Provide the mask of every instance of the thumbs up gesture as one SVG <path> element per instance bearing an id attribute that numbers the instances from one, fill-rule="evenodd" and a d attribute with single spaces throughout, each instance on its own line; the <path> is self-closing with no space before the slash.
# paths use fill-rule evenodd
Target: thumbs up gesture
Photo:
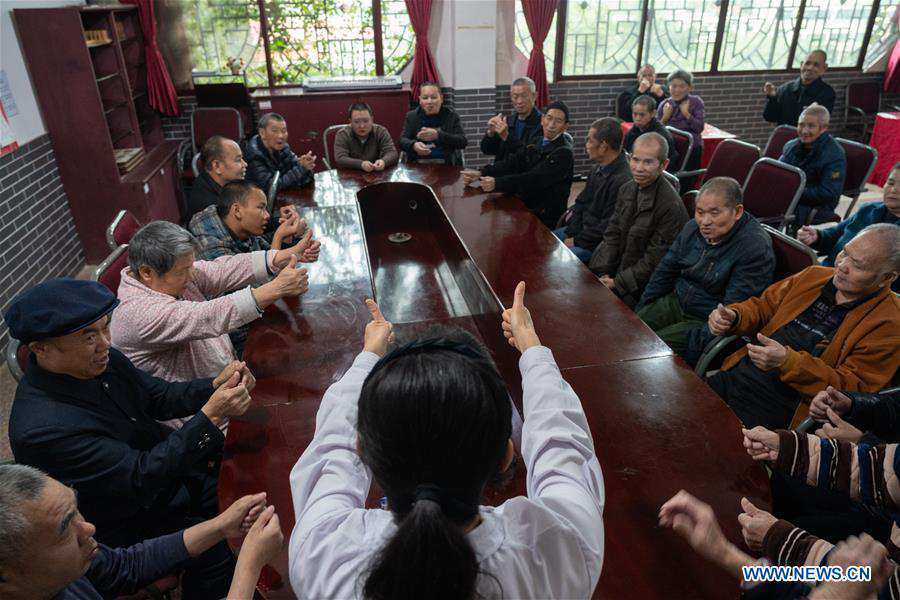
<path id="1" fill-rule="evenodd" d="M 746 498 L 742 498 L 741 503 L 744 512 L 739 515 L 738 518 L 746 544 L 751 550 L 759 552 L 762 548 L 765 537 L 769 530 L 778 520 L 770 513 L 758 508 L 754 505 Z"/>
<path id="2" fill-rule="evenodd" d="M 366 326 L 364 338 L 364 346 L 363 350 L 376 354 L 382 357 L 386 354 L 388 346 L 393 342 L 394 338 L 392 331 L 392 324 L 386 320 L 377 303 L 371 299 L 366 299 L 365 302 L 372 319 Z"/>
<path id="3" fill-rule="evenodd" d="M 708 328 L 713 335 L 725 335 L 733 326 L 737 318 L 737 314 L 734 310 L 726 308 L 720 303 L 710 314 L 708 321 Z"/>
<path id="4" fill-rule="evenodd" d="M 786 360 L 787 354 L 786 347 L 776 341 L 758 333 L 757 338 L 761 345 L 747 344 L 749 358 L 754 365 L 761 370 L 767 371 L 781 367 Z"/>
<path id="5" fill-rule="evenodd" d="M 509 343 L 523 353 L 530 347 L 541 345 L 540 341 L 535 331 L 533 322 L 529 310 L 524 306 L 525 282 L 521 280 L 515 288 L 513 306 L 504 310 L 502 317 L 502 331 Z"/>

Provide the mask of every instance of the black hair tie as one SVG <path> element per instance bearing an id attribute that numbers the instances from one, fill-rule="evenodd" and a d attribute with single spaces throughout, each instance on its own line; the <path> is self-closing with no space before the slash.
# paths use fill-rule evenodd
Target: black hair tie
<path id="1" fill-rule="evenodd" d="M 438 485 L 428 484 L 417 485 L 413 494 L 414 499 L 413 503 L 423 500 L 432 501 L 442 506 L 444 499 L 444 495 Z"/>
<path id="2" fill-rule="evenodd" d="M 399 501 L 397 505 L 409 507 L 401 512 L 411 509 L 417 502 L 425 500 L 438 504 L 444 514 L 452 519 L 459 520 L 471 519 L 478 514 L 478 501 L 466 502 L 459 499 L 446 492 L 436 484 L 421 484 L 416 486 L 412 494 L 407 496 Z"/>

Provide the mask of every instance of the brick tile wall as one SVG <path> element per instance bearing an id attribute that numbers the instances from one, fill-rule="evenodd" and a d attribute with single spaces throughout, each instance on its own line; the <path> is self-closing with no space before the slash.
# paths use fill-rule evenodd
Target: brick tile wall
<path id="1" fill-rule="evenodd" d="M 59 276 L 74 276 L 86 264 L 63 188 L 48 134 L 44 135 L 0 158 L 0 309 L 5 310 L 12 298 L 20 292 L 44 280 Z M 0 319 L 0 349 L 5 348 L 9 338 L 6 325 Z"/>
<path id="2" fill-rule="evenodd" d="M 191 134 L 191 115 L 196 107 L 196 99 L 192 96 L 183 96 L 178 98 L 179 106 L 181 110 L 179 116 L 175 117 L 163 117 L 163 134 L 166 139 L 173 139 L 190 138 Z"/>

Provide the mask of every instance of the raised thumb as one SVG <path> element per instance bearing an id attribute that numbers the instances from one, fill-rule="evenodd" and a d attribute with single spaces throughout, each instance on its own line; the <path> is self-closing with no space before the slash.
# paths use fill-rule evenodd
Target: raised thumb
<path id="1" fill-rule="evenodd" d="M 757 333 L 757 338 L 760 343 L 764 345 L 770 345 L 774 343 L 774 340 L 771 339 L 760 333 Z"/>
<path id="2" fill-rule="evenodd" d="M 514 296 L 513 309 L 518 310 L 524 309 L 524 298 L 526 285 L 524 281 L 520 281 L 517 285 L 514 292 Z"/>
<path id="3" fill-rule="evenodd" d="M 753 516 L 760 510 L 756 506 L 745 497 L 741 498 L 741 505 L 743 509 L 748 515 Z"/>
<path id="4" fill-rule="evenodd" d="M 293 253 L 291 253 L 288 264 L 285 269 L 293 269 L 297 266 L 298 259 L 297 255 Z"/>

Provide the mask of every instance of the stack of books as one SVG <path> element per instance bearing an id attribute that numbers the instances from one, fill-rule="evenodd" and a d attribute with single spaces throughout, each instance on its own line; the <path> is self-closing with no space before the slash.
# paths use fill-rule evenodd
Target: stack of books
<path id="1" fill-rule="evenodd" d="M 136 167 L 142 160 L 144 156 L 144 149 L 139 147 L 137 148 L 132 148 L 116 149 L 114 152 L 116 163 L 120 173 L 123 174 L 127 173 Z"/>

